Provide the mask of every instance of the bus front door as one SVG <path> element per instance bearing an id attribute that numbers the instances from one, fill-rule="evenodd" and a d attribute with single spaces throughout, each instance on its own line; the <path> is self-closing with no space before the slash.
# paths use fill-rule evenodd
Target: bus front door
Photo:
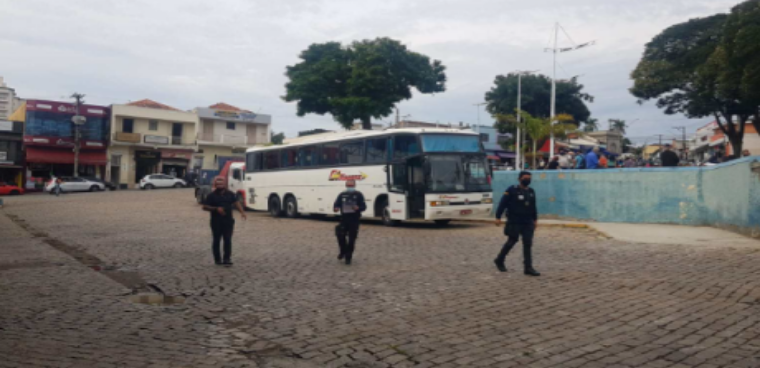
<path id="1" fill-rule="evenodd" d="M 394 163 L 388 166 L 388 179 L 389 183 L 388 206 L 390 219 L 397 220 L 406 220 L 409 218 L 408 213 L 408 203 L 407 199 L 408 191 L 408 167 L 405 162 L 401 162 L 397 163 Z"/>
<path id="2" fill-rule="evenodd" d="M 425 184 L 423 164 L 423 157 L 415 157 L 410 159 L 407 161 L 408 173 L 408 188 L 409 218 L 425 218 Z"/>

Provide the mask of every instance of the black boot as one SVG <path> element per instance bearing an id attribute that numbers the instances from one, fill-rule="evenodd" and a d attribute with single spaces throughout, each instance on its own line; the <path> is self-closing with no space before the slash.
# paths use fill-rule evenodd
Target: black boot
<path id="1" fill-rule="evenodd" d="M 345 256 L 344 253 L 340 253 L 338 257 L 338 260 L 340 260 L 344 259 Z"/>
<path id="2" fill-rule="evenodd" d="M 497 260 L 494 260 L 494 263 L 499 271 L 502 272 L 507 272 L 507 268 L 506 268 L 504 263 Z"/>
<path id="3" fill-rule="evenodd" d="M 526 268 L 524 272 L 525 275 L 537 277 L 542 275 L 541 274 L 531 267 L 527 268 Z"/>

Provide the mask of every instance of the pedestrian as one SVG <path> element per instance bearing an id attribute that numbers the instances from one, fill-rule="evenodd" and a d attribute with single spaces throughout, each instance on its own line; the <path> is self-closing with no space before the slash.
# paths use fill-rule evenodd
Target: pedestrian
<path id="1" fill-rule="evenodd" d="M 531 172 L 524 171 L 519 174 L 519 185 L 514 185 L 508 188 L 503 195 L 496 213 L 496 226 L 500 226 L 502 214 L 506 212 L 507 220 L 504 232 L 508 239 L 494 261 L 497 268 L 500 272 L 507 272 L 505 261 L 507 255 L 522 236 L 523 251 L 524 275 L 541 276 L 533 267 L 532 258 L 532 245 L 534 233 L 537 226 L 538 212 L 537 212 L 535 192 L 530 186 L 531 182 Z"/>
<path id="2" fill-rule="evenodd" d="M 57 198 L 59 196 L 62 190 L 61 185 L 63 182 L 64 181 L 60 178 L 55 178 L 54 180 L 55 184 L 53 190 Z"/>
<path id="3" fill-rule="evenodd" d="M 561 167 L 559 163 L 560 157 L 556 156 L 554 156 L 549 164 L 547 168 L 547 170 L 556 170 Z"/>
<path id="4" fill-rule="evenodd" d="M 334 212 L 341 212 L 341 217 L 340 222 L 335 229 L 340 252 L 338 258 L 340 260 L 345 259 L 345 264 L 350 266 L 355 248 L 355 243 L 359 232 L 361 213 L 367 209 L 363 194 L 356 190 L 356 184 L 355 180 L 346 180 L 346 191 L 339 194 L 334 204 Z"/>
<path id="5" fill-rule="evenodd" d="M 751 155 L 749 150 L 748 149 L 744 149 L 742 152 L 742 157 L 749 157 Z"/>
<path id="6" fill-rule="evenodd" d="M 581 153 L 583 152 L 580 152 L 576 154 L 575 159 L 575 169 L 577 170 L 584 169 L 585 167 L 585 162 L 584 155 Z"/>
<path id="7" fill-rule="evenodd" d="M 627 168 L 632 168 L 636 167 L 636 163 L 634 159 L 632 157 L 628 157 L 625 161 L 624 163 L 624 167 Z"/>
<path id="8" fill-rule="evenodd" d="M 671 150 L 671 144 L 666 144 L 663 151 L 660 156 L 661 166 L 666 167 L 677 167 L 680 161 L 680 160 L 677 154 Z"/>
<path id="9" fill-rule="evenodd" d="M 601 154 L 598 162 L 598 169 L 607 169 L 608 167 L 608 160 L 605 154 Z"/>
<path id="10" fill-rule="evenodd" d="M 594 147 L 586 156 L 585 163 L 586 161 L 586 168 L 589 169 L 596 169 L 599 165 L 599 149 L 598 147 Z"/>
<path id="11" fill-rule="evenodd" d="M 232 246 L 232 238 L 235 221 L 233 217 L 233 209 L 236 208 L 243 219 L 248 219 L 241 204 L 237 199 L 235 194 L 228 190 L 226 178 L 219 176 L 214 179 L 214 191 L 208 194 L 204 203 L 203 210 L 211 212 L 210 224 L 213 238 L 212 245 L 212 250 L 215 264 L 229 266 L 233 264 L 231 260 Z M 220 243 L 222 239 L 224 243 L 223 256 L 220 253 Z"/>
<path id="12" fill-rule="evenodd" d="M 571 156 L 567 151 L 563 150 L 561 151 L 560 152 L 560 156 L 558 157 L 559 163 L 558 161 L 559 167 L 560 168 L 566 170 L 570 168 L 571 164 L 572 157 Z"/>

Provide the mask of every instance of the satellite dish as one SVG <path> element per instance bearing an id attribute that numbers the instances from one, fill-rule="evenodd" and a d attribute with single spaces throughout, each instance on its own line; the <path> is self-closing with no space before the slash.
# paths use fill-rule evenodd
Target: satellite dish
<path id="1" fill-rule="evenodd" d="M 79 115 L 72 117 L 72 122 L 77 125 L 84 125 L 86 122 L 86 117 L 84 116 Z"/>

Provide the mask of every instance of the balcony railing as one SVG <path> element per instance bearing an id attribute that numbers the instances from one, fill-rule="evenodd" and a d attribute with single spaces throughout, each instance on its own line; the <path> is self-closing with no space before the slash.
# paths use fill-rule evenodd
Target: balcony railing
<path id="1" fill-rule="evenodd" d="M 201 134 L 201 141 L 217 143 L 225 144 L 229 145 L 246 146 L 250 143 L 247 136 L 228 135 L 222 134 Z"/>
<path id="2" fill-rule="evenodd" d="M 182 137 L 180 136 L 172 136 L 171 139 L 171 144 L 174 145 L 182 145 Z"/>

